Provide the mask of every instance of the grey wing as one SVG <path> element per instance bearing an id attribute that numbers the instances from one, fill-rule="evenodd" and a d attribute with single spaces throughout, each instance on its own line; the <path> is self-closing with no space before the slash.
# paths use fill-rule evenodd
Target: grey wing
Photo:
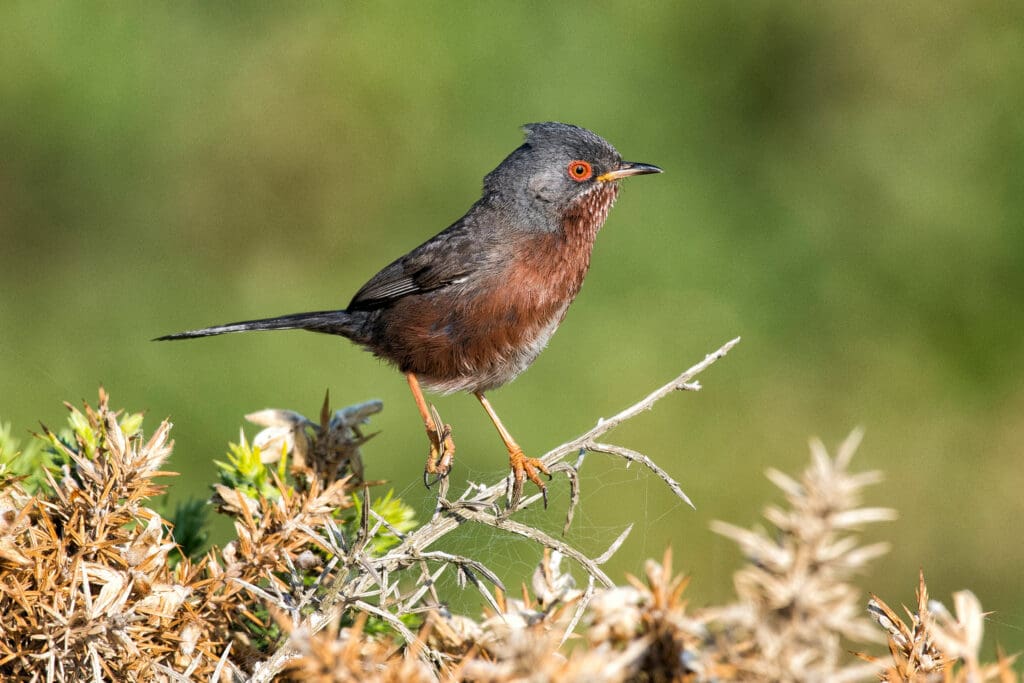
<path id="1" fill-rule="evenodd" d="M 464 231 L 450 228 L 384 268 L 366 283 L 354 296 L 347 310 L 371 310 L 408 295 L 428 292 L 462 281 L 471 276 L 476 269 L 472 251 L 472 238 Z"/>

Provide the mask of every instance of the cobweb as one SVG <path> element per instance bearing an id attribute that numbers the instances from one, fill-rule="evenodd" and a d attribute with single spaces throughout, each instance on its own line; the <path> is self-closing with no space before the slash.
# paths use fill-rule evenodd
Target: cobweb
<path id="1" fill-rule="evenodd" d="M 568 534 L 562 535 L 562 527 L 570 496 L 567 478 L 558 475 L 548 484 L 549 504 L 547 509 L 538 503 L 516 513 L 516 519 L 568 543 L 590 557 L 600 556 L 632 523 L 633 530 L 625 545 L 605 566 L 613 580 L 620 581 L 624 572 L 639 573 L 653 532 L 663 524 L 680 525 L 693 510 L 666 490 L 658 478 L 640 466 L 625 467 L 621 461 L 598 453 L 588 453 L 580 472 L 581 498 Z M 501 578 L 510 594 L 518 596 L 520 585 L 527 585 L 543 554 L 543 547 L 531 540 L 486 525 L 468 523 L 453 531 L 429 548 L 468 556 L 486 565 Z M 460 588 L 451 574 L 439 580 L 438 592 L 453 611 L 471 615 L 480 613 L 485 604 L 478 591 L 471 587 Z M 504 468 L 478 468 L 473 466 L 474 457 L 465 454 L 455 462 L 450 498 L 456 498 L 468 482 L 495 482 L 506 472 Z M 429 519 L 436 501 L 436 490 L 427 491 L 416 477 L 396 491 L 405 502 L 416 506 L 420 520 Z M 581 587 L 587 584 L 587 575 L 581 567 L 570 563 L 567 567 Z"/>

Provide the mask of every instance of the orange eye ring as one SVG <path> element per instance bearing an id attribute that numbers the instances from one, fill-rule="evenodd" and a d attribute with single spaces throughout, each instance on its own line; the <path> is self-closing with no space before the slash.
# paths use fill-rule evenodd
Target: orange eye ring
<path id="1" fill-rule="evenodd" d="M 587 162 L 582 160 L 575 160 L 568 163 L 567 170 L 570 177 L 577 182 L 583 182 L 589 180 L 593 174 L 592 166 Z"/>

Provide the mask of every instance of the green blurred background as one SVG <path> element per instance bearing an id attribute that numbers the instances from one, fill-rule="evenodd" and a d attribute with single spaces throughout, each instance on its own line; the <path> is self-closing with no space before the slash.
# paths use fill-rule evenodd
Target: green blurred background
<path id="1" fill-rule="evenodd" d="M 149 344 L 155 335 L 231 320 L 341 306 L 375 270 L 455 220 L 478 195 L 481 177 L 520 143 L 520 123 L 556 119 L 589 127 L 612 141 L 626 158 L 663 165 L 666 174 L 628 181 L 596 246 L 590 277 L 559 334 L 529 373 L 490 398 L 525 447 L 536 454 L 572 437 L 673 376 L 734 335 L 745 339 L 735 352 L 703 376 L 704 392 L 672 397 L 613 436 L 651 455 L 682 482 L 698 511 L 683 507 L 651 474 L 593 455 L 582 473 L 583 503 L 570 539 L 597 554 L 631 521 L 638 525 L 608 573 L 637 572 L 670 541 L 697 605 L 726 599 L 740 553 L 707 530 L 712 518 L 750 525 L 764 503 L 780 497 L 761 474 L 767 466 L 796 471 L 807 462 L 806 438 L 817 433 L 832 447 L 858 424 L 867 430 L 857 465 L 887 472 L 868 502 L 899 508 L 902 518 L 871 533 L 895 547 L 860 584 L 894 603 L 911 601 L 919 566 L 936 598 L 969 586 L 993 614 L 988 633 L 1012 650 L 1024 648 L 1024 546 L 1017 525 L 1024 514 L 1024 344 L 1024 5 L 1016 2 L 948 3 L 413 3 L 315 4 L 6 2 L 0 8 L 0 413 L 22 435 L 37 424 L 63 422 L 62 400 L 93 399 L 101 382 L 117 404 L 176 422 L 173 499 L 206 494 L 215 466 L 250 410 L 281 406 L 314 415 L 328 386 L 336 406 L 381 397 L 386 409 L 372 424 L 383 432 L 365 450 L 370 477 L 385 478 L 425 514 L 432 499 L 419 482 L 426 443 L 402 377 L 346 342 L 304 333 L 238 336 L 180 344 Z M 474 399 L 460 395 L 438 401 L 460 445 L 454 480 L 494 480 L 505 468 L 504 452 Z M 456 540 L 510 576 L 526 575 L 536 550 L 482 530 L 466 530 Z M 557 531 L 567 499 L 565 482 L 556 481 L 551 511 L 529 511 L 526 518 Z"/>

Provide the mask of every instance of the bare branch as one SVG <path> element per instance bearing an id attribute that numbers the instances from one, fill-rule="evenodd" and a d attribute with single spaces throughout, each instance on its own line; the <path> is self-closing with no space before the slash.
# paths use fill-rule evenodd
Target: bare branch
<path id="1" fill-rule="evenodd" d="M 556 447 L 543 456 L 541 460 L 550 467 L 570 454 L 585 450 L 600 437 L 640 413 L 653 407 L 655 403 L 671 393 L 681 390 L 693 390 L 699 386 L 691 382 L 694 378 L 728 353 L 741 340 L 737 338 L 730 341 L 676 378 L 610 418 L 599 421 L 595 427 L 573 440 Z M 400 547 L 407 551 L 412 548 L 421 550 L 431 545 L 463 522 L 459 517 L 443 513 L 441 502 L 433 519 L 408 536 Z M 480 490 L 470 498 L 458 501 L 457 505 L 471 505 L 477 507 L 486 507 L 495 503 L 507 491 L 504 478 L 501 482 Z M 523 500 L 520 507 L 524 507 L 540 497 L 536 495 Z"/>
<path id="2" fill-rule="evenodd" d="M 596 564 L 601 565 L 607 562 L 618 550 L 630 534 L 633 528 L 633 524 L 629 524 L 623 531 L 612 543 L 604 553 L 593 560 Z"/>
<path id="3" fill-rule="evenodd" d="M 381 558 L 371 558 L 362 552 L 373 535 L 369 529 L 369 503 L 364 499 L 360 534 L 345 560 L 345 567 L 360 566 L 366 570 L 354 574 L 345 572 L 327 592 L 316 612 L 308 617 L 306 626 L 312 634 L 329 623 L 346 604 L 384 618 L 412 642 L 415 637 L 398 627 L 397 618 L 386 610 L 361 600 L 375 584 L 380 586 L 381 601 L 390 592 L 382 579 L 392 572 L 430 560 L 456 564 L 462 576 L 473 582 L 494 608 L 493 595 L 475 578 L 478 572 L 494 585 L 501 586 L 499 578 L 479 562 L 438 552 L 428 553 L 424 550 L 466 522 L 475 522 L 530 539 L 575 560 L 590 576 L 588 589 L 570 627 L 574 626 L 593 593 L 595 581 L 612 588 L 613 583 L 600 567 L 622 544 L 632 527 L 628 527 L 598 559 L 591 559 L 572 546 L 540 530 L 508 518 L 511 513 L 537 502 L 542 496 L 536 494 L 523 499 L 513 509 L 499 510 L 497 502 L 510 491 L 507 477 L 490 486 L 470 485 L 455 502 L 448 499 L 449 477 L 439 481 L 437 504 L 430 520 L 411 533 L 403 535 L 389 528 L 402 542 Z M 694 378 L 728 353 L 740 340 L 736 337 L 666 384 L 609 418 L 600 420 L 593 428 L 574 439 L 552 449 L 541 458 L 545 465 L 567 474 L 571 485 L 571 497 L 566 529 L 579 498 L 578 469 L 587 450 L 606 453 L 643 464 L 660 478 L 683 500 L 693 505 L 678 483 L 647 456 L 627 448 L 598 441 L 602 436 L 646 410 L 668 395 L 677 391 L 696 391 L 701 388 Z M 258 666 L 250 680 L 254 683 L 269 683 L 295 651 L 290 642 L 284 642 L 270 658 Z M 403 604 L 409 609 L 427 592 L 421 589 Z M 574 466 L 561 462 L 573 453 L 579 456 Z M 374 514 L 377 529 L 387 523 Z M 435 579 L 424 571 L 428 585 Z"/>
<path id="4" fill-rule="evenodd" d="M 695 507 L 690 499 L 683 491 L 680 485 L 658 465 L 646 455 L 625 447 L 608 444 L 591 442 L 588 446 L 588 450 L 622 457 L 630 462 L 637 462 L 648 468 L 664 481 L 675 494 L 694 509 Z"/>

